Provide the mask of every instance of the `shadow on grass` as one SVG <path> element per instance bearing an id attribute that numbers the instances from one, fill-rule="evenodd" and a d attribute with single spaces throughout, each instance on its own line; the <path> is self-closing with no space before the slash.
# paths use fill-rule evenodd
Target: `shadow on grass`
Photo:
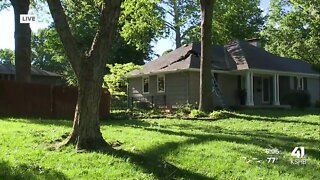
<path id="1" fill-rule="evenodd" d="M 128 161 L 137 166 L 141 167 L 144 171 L 145 172 L 150 174 L 150 173 L 158 179 L 213 179 L 201 174 L 180 168 L 164 160 L 159 156 L 155 156 L 141 155 L 126 151 L 122 150 L 110 149 L 107 150 L 99 151 L 101 153 L 112 155 L 116 157 L 128 160 Z"/>
<path id="2" fill-rule="evenodd" d="M 208 134 L 196 134 L 186 133 L 181 131 L 177 132 L 165 129 L 151 128 L 145 127 L 142 129 L 149 131 L 153 131 L 169 135 L 182 136 L 191 138 L 192 143 L 198 143 L 210 141 L 222 141 L 233 142 L 241 144 L 250 144 L 262 147 L 263 148 L 267 148 L 271 146 L 279 148 L 288 152 L 292 151 L 294 147 L 308 143 L 312 145 L 316 144 L 320 144 L 320 142 L 316 140 L 300 138 L 287 136 L 283 134 L 279 133 L 273 133 L 271 134 L 267 132 L 255 131 L 245 131 L 247 132 L 239 131 L 234 131 L 226 130 L 221 128 L 218 133 Z M 320 151 L 317 149 L 307 149 L 308 155 L 320 161 Z M 156 153 L 165 152 L 163 151 L 159 151 Z M 167 148 L 163 148 L 164 151 Z"/>
<path id="3" fill-rule="evenodd" d="M 38 118 L 36 119 L 18 118 L 4 117 L 0 117 L 0 121 L 17 122 L 21 122 L 29 124 L 44 125 L 50 126 L 52 125 L 59 126 L 72 127 L 72 123 L 74 123 L 70 120 L 60 120 L 42 119 Z"/>
<path id="4" fill-rule="evenodd" d="M 26 179 L 26 180 L 33 179 L 68 179 L 63 173 L 50 169 L 43 169 L 42 167 L 23 164 L 16 166 L 11 166 L 6 162 L 2 161 L 1 163 L 0 161 L 0 179 L 17 179 L 21 180 Z"/>
<path id="5" fill-rule="evenodd" d="M 258 146 L 265 149 L 269 149 L 270 147 L 274 147 L 279 149 L 283 152 L 290 154 L 294 147 L 301 144 L 301 145 L 305 142 L 311 143 L 315 143 L 319 144 L 319 141 L 299 138 L 292 137 L 288 137 L 282 134 L 267 134 L 259 132 L 253 131 L 247 133 L 241 132 L 243 131 L 226 132 L 214 134 L 191 134 L 183 132 L 177 132 L 165 129 L 147 128 L 142 129 L 149 131 L 154 131 L 165 134 L 172 135 L 190 137 L 186 140 L 181 142 L 168 142 L 152 148 L 145 152 L 145 156 L 149 156 L 164 157 L 169 153 L 178 149 L 184 146 L 199 144 L 208 142 L 213 141 L 223 141 L 240 144 L 249 145 L 253 145 Z M 315 170 L 320 168 L 317 164 L 308 164 L 308 169 L 296 169 L 287 160 L 278 164 L 283 171 L 286 171 L 283 173 L 293 173 L 295 176 L 302 177 L 300 176 L 309 177 L 313 176 L 305 172 L 309 169 L 311 173 Z M 312 157 L 318 161 L 320 158 L 320 151 L 317 149 L 308 148 L 306 151 L 308 157 Z M 265 160 L 267 158 L 264 153 L 258 152 L 249 152 L 245 151 L 241 152 L 237 149 L 235 151 L 242 153 L 245 155 L 250 155 Z M 266 167 L 271 169 L 273 165 L 266 165 Z"/>
<path id="6" fill-rule="evenodd" d="M 314 122 L 305 121 L 299 120 L 289 119 L 291 120 L 281 119 L 281 117 L 300 117 L 298 116 L 281 116 L 277 117 L 271 116 L 267 116 L 259 114 L 255 115 L 256 114 L 248 114 L 242 113 L 244 114 L 232 114 L 232 118 L 237 118 L 250 121 L 258 121 L 273 122 L 290 123 L 294 123 L 312 125 L 320 126 L 320 123 Z M 315 115 L 313 114 L 304 114 L 307 115 Z M 299 116 L 305 116 L 303 115 L 299 114 L 301 115 Z"/>
<path id="7" fill-rule="evenodd" d="M 263 109 L 250 109 L 242 110 L 238 111 L 239 113 L 247 115 L 261 116 L 271 118 L 275 118 L 292 117 L 296 117 L 310 115 L 320 115 L 320 109 L 314 108 L 311 108 L 303 110 L 299 109 Z"/>

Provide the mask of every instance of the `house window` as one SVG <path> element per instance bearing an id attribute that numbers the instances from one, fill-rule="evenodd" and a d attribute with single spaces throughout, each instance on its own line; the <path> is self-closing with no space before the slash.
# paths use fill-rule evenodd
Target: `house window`
<path id="1" fill-rule="evenodd" d="M 143 93 L 149 93 L 149 77 L 144 77 L 143 80 Z"/>
<path id="2" fill-rule="evenodd" d="M 165 92 L 165 76 L 163 75 L 159 76 L 157 78 L 157 86 L 158 92 L 161 92 L 159 93 L 164 92 Z"/>

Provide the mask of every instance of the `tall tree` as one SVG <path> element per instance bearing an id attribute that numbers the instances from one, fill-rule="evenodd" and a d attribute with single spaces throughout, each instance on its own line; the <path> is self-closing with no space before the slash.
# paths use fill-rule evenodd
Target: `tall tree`
<path id="1" fill-rule="evenodd" d="M 198 13 L 199 11 L 199 6 L 198 1 L 194 0 L 163 0 L 162 2 L 162 6 L 163 10 L 166 14 L 165 25 L 168 31 L 172 31 L 174 34 L 174 38 L 176 46 L 176 48 L 178 48 L 182 45 L 182 41 L 189 31 L 193 30 L 196 26 L 200 26 L 199 18 L 200 14 Z"/>
<path id="2" fill-rule="evenodd" d="M 14 10 L 15 22 L 15 34 L 14 32 L 15 40 L 15 60 L 16 76 L 16 80 L 20 81 L 29 82 L 31 81 L 31 30 L 29 24 L 24 24 L 20 23 L 20 15 L 23 14 L 28 14 L 30 4 L 30 0 L 10 0 Z"/>
<path id="3" fill-rule="evenodd" d="M 200 0 L 201 8 L 201 51 L 200 74 L 200 93 L 199 110 L 207 112 L 212 111 L 213 107 L 212 91 L 211 74 L 211 58 L 212 60 L 211 51 L 211 44 L 212 30 L 211 26 L 212 24 L 213 8 L 215 1 L 216 0 Z"/>
<path id="4" fill-rule="evenodd" d="M 267 22 L 266 27 L 262 32 L 262 36 L 266 41 L 266 49 L 271 52 L 279 55 L 294 58 L 302 59 L 314 64 L 320 64 L 320 0 L 310 0 L 306 1 L 298 0 L 271 0 L 269 13 Z"/>
<path id="5" fill-rule="evenodd" d="M 68 23 L 67 17 L 62 6 L 60 1 L 54 0 L 47 0 L 51 14 L 55 24 L 56 29 L 60 37 L 66 53 L 78 80 L 78 98 L 74 120 L 73 126 L 73 130 L 65 142 L 65 144 L 75 144 L 77 149 L 88 149 L 104 147 L 108 146 L 108 143 L 104 140 L 100 130 L 99 119 L 99 108 L 102 91 L 102 86 L 105 64 L 107 63 L 110 56 L 112 43 L 117 29 L 119 15 L 121 10 L 120 7 L 122 1 L 118 0 L 103 0 L 101 14 L 99 21 L 99 28 L 96 33 L 91 47 L 89 51 L 85 52 L 81 50 L 71 29 Z"/>

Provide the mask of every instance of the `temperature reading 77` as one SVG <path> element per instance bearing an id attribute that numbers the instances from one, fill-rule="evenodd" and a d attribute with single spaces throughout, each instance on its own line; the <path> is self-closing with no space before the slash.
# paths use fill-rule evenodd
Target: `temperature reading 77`
<path id="1" fill-rule="evenodd" d="M 274 157 L 269 157 L 268 159 L 267 157 L 268 163 L 273 163 L 278 159 Z"/>

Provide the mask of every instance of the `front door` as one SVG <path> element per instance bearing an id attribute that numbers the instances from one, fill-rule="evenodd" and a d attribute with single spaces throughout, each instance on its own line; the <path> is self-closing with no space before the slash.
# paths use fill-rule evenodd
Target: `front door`
<path id="1" fill-rule="evenodd" d="M 270 78 L 266 78 L 268 77 L 264 78 L 263 76 L 262 81 L 262 102 L 265 103 L 270 103 Z"/>

